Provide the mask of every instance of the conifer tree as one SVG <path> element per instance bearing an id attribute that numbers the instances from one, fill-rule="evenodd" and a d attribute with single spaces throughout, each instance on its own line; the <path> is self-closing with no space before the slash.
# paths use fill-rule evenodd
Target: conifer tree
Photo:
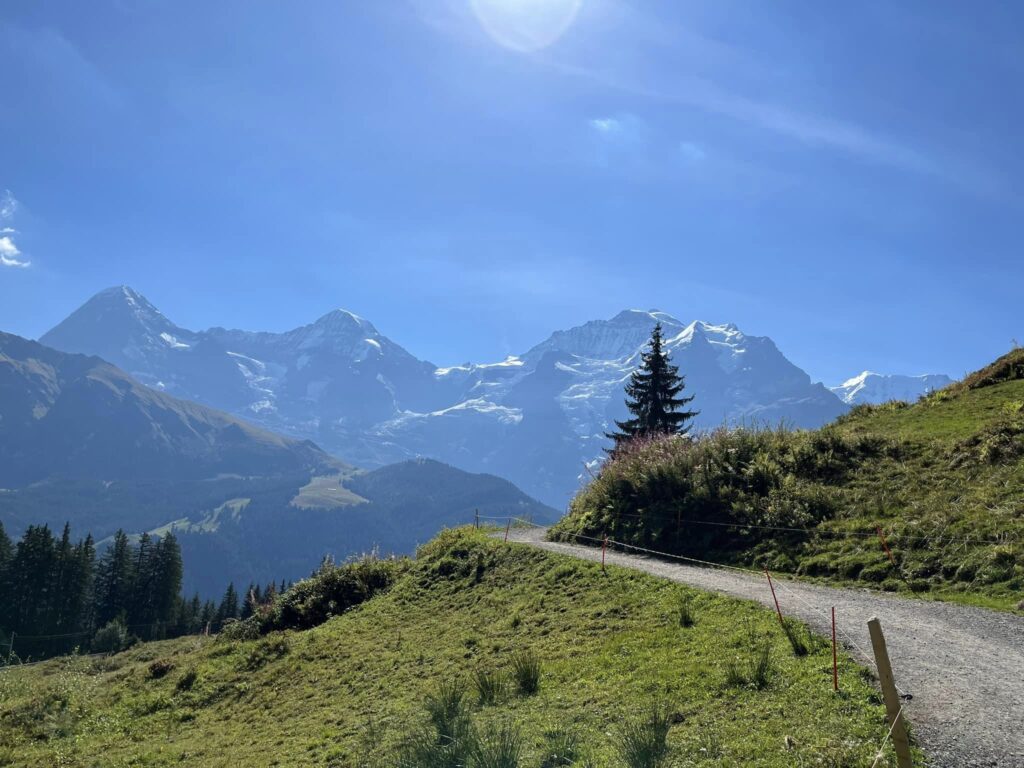
<path id="1" fill-rule="evenodd" d="M 2 522 L 0 522 L 0 606 L 5 605 L 13 597 L 9 591 L 8 582 L 8 566 L 13 555 L 13 546 L 10 539 L 6 533 Z M 0 607 L 0 627 L 3 627 L 3 611 Z"/>
<path id="2" fill-rule="evenodd" d="M 152 621 L 171 625 L 175 620 L 180 594 L 183 570 L 180 547 L 173 533 L 166 533 L 154 547 L 153 556 L 151 595 Z"/>
<path id="3" fill-rule="evenodd" d="M 134 574 L 131 547 L 127 536 L 121 529 L 115 533 L 113 542 L 101 558 L 97 569 L 96 584 L 96 603 L 95 612 L 97 625 L 103 626 L 114 619 L 120 617 L 127 623 L 127 617 L 130 607 L 133 588 Z"/>
<path id="4" fill-rule="evenodd" d="M 244 620 L 252 616 L 256 611 L 259 604 L 258 591 L 259 588 L 254 584 L 251 581 L 243 597 L 240 618 Z"/>
<path id="5" fill-rule="evenodd" d="M 690 428 L 690 422 L 699 412 L 684 409 L 694 398 L 680 396 L 685 387 L 685 377 L 679 375 L 677 366 L 671 365 L 668 354 L 663 347 L 662 329 L 659 322 L 653 330 L 648 349 L 641 354 L 641 365 L 632 375 L 625 389 L 627 397 L 626 405 L 632 417 L 624 421 L 616 421 L 619 432 L 607 435 L 615 441 L 613 451 L 634 438 L 661 435 L 686 435 Z"/>
<path id="6" fill-rule="evenodd" d="M 227 588 L 217 611 L 215 619 L 218 625 L 222 625 L 228 619 L 238 618 L 239 606 L 238 596 L 233 583 L 230 583 Z"/>

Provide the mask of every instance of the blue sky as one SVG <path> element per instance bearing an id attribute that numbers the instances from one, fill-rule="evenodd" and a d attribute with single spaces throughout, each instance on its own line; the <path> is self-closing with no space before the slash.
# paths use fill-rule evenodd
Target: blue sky
<path id="1" fill-rule="evenodd" d="M 0 106 L 0 330 L 38 337 L 98 289 L 123 282 L 137 288 L 181 326 L 284 330 L 341 306 L 357 312 L 416 355 L 442 364 L 493 359 L 528 348 L 552 331 L 630 307 L 661 308 L 681 318 L 737 323 L 746 333 L 768 335 L 813 377 L 833 383 L 862 370 L 963 373 L 988 361 L 1024 335 L 1020 306 L 1024 152 L 1020 139 L 1024 52 L 1018 41 L 1024 8 L 1016 4 L 940 2 L 623 2 L 619 0 L 389 0 L 385 2 L 124 0 L 5 1 L 0 9 L 0 57 L 5 78 Z"/>

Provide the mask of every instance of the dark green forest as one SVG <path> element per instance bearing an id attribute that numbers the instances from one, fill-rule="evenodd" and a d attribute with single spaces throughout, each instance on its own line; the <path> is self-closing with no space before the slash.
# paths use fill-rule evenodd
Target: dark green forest
<path id="1" fill-rule="evenodd" d="M 73 542 L 69 524 L 58 539 L 47 525 L 28 526 L 20 540 L 14 543 L 0 526 L 0 664 L 27 662 L 79 650 L 83 652 L 111 652 L 121 650 L 140 640 L 163 639 L 218 630 L 228 621 L 251 615 L 257 605 L 272 598 L 284 585 L 250 586 L 242 596 L 229 584 L 220 602 L 201 600 L 198 594 L 187 600 L 181 593 L 183 571 L 180 547 L 173 533 L 155 539 L 144 533 L 134 542 L 120 529 L 99 556 L 92 535 Z"/>

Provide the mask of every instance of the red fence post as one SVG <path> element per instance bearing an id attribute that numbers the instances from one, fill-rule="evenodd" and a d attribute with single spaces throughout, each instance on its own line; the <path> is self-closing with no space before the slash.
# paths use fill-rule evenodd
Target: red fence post
<path id="1" fill-rule="evenodd" d="M 836 630 L 835 607 L 833 605 L 831 610 L 832 622 L 832 639 L 833 661 L 833 683 L 835 692 L 839 691 L 838 682 L 837 659 Z"/>
<path id="2" fill-rule="evenodd" d="M 605 563 L 606 551 L 608 538 L 606 533 L 603 538 L 602 545 L 602 571 L 605 572 Z"/>
<path id="3" fill-rule="evenodd" d="M 508 519 L 508 520 L 504 538 L 504 540 L 507 544 L 508 539 L 511 522 L 511 518 Z"/>
<path id="4" fill-rule="evenodd" d="M 880 525 L 876 530 L 885 552 L 893 566 L 898 568 L 896 562 L 887 542 Z"/>
<path id="5" fill-rule="evenodd" d="M 770 587 L 777 611 L 779 620 L 781 625 L 785 626 L 784 623 L 783 617 L 770 575 L 767 568 L 765 566 L 764 571 Z"/>

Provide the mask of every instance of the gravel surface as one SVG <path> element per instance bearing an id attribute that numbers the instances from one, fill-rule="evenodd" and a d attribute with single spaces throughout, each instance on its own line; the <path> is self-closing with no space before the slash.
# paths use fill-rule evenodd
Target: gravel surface
<path id="1" fill-rule="evenodd" d="M 1024 617 L 954 604 L 902 598 L 870 590 L 834 588 L 774 578 L 783 613 L 798 617 L 822 633 L 831 636 L 830 609 L 835 605 L 840 638 L 845 632 L 844 646 L 874 670 L 867 620 L 874 615 L 881 619 L 898 688 L 912 696 L 903 706 L 931 766 L 950 768 L 989 766 L 1024 768 Z M 774 605 L 765 578 L 737 571 L 692 566 L 639 555 L 608 551 L 607 563 L 633 568 L 693 586 Z M 601 550 L 586 546 L 544 541 L 545 529 L 514 529 L 509 539 L 588 560 L 600 560 Z"/>

